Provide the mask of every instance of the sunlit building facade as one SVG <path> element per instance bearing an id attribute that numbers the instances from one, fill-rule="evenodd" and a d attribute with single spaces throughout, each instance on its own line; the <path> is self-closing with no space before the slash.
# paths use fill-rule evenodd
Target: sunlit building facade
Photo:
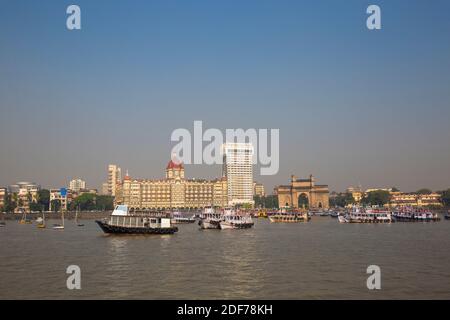
<path id="1" fill-rule="evenodd" d="M 183 163 L 177 164 L 171 160 L 166 167 L 165 178 L 160 180 L 142 179 L 133 179 L 128 174 L 124 177 L 123 182 L 119 184 L 115 204 L 126 204 L 133 210 L 152 210 L 176 208 L 181 209 L 196 209 L 211 205 L 218 207 L 228 206 L 227 187 L 227 182 L 225 178 L 218 179 L 214 180 L 186 179 Z"/>

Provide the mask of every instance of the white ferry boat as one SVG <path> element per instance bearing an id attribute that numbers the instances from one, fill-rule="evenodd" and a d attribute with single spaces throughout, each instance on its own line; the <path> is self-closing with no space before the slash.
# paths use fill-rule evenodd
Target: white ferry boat
<path id="1" fill-rule="evenodd" d="M 393 216 L 395 220 L 395 221 L 406 222 L 428 222 L 439 221 L 440 219 L 437 213 L 433 213 L 429 211 L 425 210 L 416 209 L 410 208 L 400 208 L 395 210 L 394 209 Z"/>
<path id="2" fill-rule="evenodd" d="M 383 209 L 378 209 L 368 208 L 366 209 L 358 207 L 352 207 L 352 211 L 343 216 L 341 215 L 338 216 L 338 221 L 341 223 L 389 223 L 393 222 L 392 216 L 390 211 Z"/>
<path id="3" fill-rule="evenodd" d="M 128 206 L 124 205 L 117 205 L 115 208 L 109 219 L 101 220 L 96 220 L 96 222 L 105 233 L 122 234 L 172 234 L 178 231 L 178 228 L 171 225 L 171 219 L 166 215 L 162 215 L 160 214 L 154 215 L 150 213 L 134 214 L 129 214 Z"/>
<path id="4" fill-rule="evenodd" d="M 254 223 L 250 215 L 239 214 L 234 211 L 235 210 L 229 210 L 231 211 L 226 211 L 223 216 L 223 220 L 221 221 L 220 222 L 220 229 L 224 230 L 225 229 L 247 229 L 253 227 Z"/>
<path id="5" fill-rule="evenodd" d="M 199 224 L 202 230 L 203 229 L 220 229 L 220 223 L 223 219 L 223 214 L 219 212 L 217 214 L 215 211 L 213 207 L 211 206 L 206 206 L 200 215 L 200 219 Z"/>
<path id="6" fill-rule="evenodd" d="M 307 211 L 303 212 L 296 210 L 285 211 L 283 210 L 279 210 L 279 211 L 269 216 L 269 218 L 270 222 L 275 223 L 279 222 L 280 223 L 289 223 L 302 222 L 306 222 L 310 220 L 311 219 Z"/>
<path id="7" fill-rule="evenodd" d="M 177 211 L 171 213 L 171 223 L 174 224 L 179 224 L 194 223 L 195 221 L 195 219 L 193 215 L 187 216 Z"/>

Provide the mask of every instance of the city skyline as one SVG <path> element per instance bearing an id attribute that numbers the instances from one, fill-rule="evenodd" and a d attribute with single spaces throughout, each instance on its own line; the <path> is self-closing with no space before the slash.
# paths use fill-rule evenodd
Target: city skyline
<path id="1" fill-rule="evenodd" d="M 126 1 L 104 2 L 76 1 L 82 11 L 82 31 L 68 31 L 65 24 L 67 1 L 7 1 L 0 13 L 0 37 L 4 44 L 0 53 L 0 111 L 0 187 L 20 181 L 33 181 L 47 188 L 65 186 L 73 177 L 82 177 L 89 186 L 102 190 L 101 184 L 107 180 L 105 168 L 112 163 L 129 170 L 131 175 L 146 178 L 158 177 L 171 152 L 170 134 L 178 128 L 192 129 L 193 120 L 202 120 L 207 128 L 280 128 L 280 171 L 275 176 L 259 176 L 255 167 L 254 180 L 263 183 L 269 194 L 275 186 L 284 184 L 292 174 L 305 177 L 311 174 L 328 184 L 331 191 L 344 191 L 348 186 L 381 187 L 397 187 L 407 192 L 425 187 L 435 190 L 448 189 L 450 179 L 450 133 L 448 129 L 450 92 L 450 45 L 448 41 L 450 22 L 446 15 L 450 8 L 450 3 L 443 1 L 392 2 L 378 1 L 383 13 L 383 28 L 378 31 L 368 31 L 365 25 L 367 1 L 317 1 L 313 3 L 256 1 L 240 2 L 176 1 L 172 3 L 135 1 L 132 6 Z M 186 165 L 190 177 L 213 179 L 221 170 L 220 165 Z"/>

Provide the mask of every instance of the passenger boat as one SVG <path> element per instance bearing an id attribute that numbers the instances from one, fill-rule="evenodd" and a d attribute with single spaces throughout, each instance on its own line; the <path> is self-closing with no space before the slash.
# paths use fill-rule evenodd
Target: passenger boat
<path id="1" fill-rule="evenodd" d="M 220 223 L 220 229 L 224 230 L 225 229 L 247 229 L 253 227 L 254 223 L 250 215 L 237 213 L 233 210 L 230 211 L 225 213 L 224 213 L 222 222 L 221 220 Z"/>
<path id="2" fill-rule="evenodd" d="M 341 223 L 389 223 L 393 222 L 392 216 L 390 211 L 383 209 L 376 209 L 370 208 L 364 209 L 366 208 L 353 207 L 351 211 L 344 216 L 340 215 L 338 217 L 338 221 Z"/>
<path id="3" fill-rule="evenodd" d="M 429 211 L 423 209 L 403 208 L 398 208 L 400 209 L 396 209 L 393 213 L 393 216 L 396 221 L 405 222 L 430 222 L 439 221 L 440 219 L 437 213 L 433 213 Z"/>
<path id="4" fill-rule="evenodd" d="M 219 212 L 217 214 L 212 206 L 206 206 L 200 215 L 200 219 L 199 224 L 202 230 L 203 229 L 220 229 L 220 223 L 223 219 L 223 213 Z"/>
<path id="5" fill-rule="evenodd" d="M 166 215 L 155 215 L 148 213 L 130 214 L 127 205 L 117 205 L 115 208 L 110 217 L 103 220 L 97 220 L 95 221 L 103 231 L 108 234 L 172 234 L 178 231 L 178 228 L 172 226 L 170 217 Z"/>
<path id="6" fill-rule="evenodd" d="M 194 216 L 185 216 L 179 212 L 177 211 L 171 213 L 171 223 L 174 224 L 179 224 L 194 223 L 195 221 L 195 220 Z"/>
<path id="7" fill-rule="evenodd" d="M 283 212 L 281 209 L 280 212 L 272 215 L 269 218 L 270 222 L 277 223 L 289 223 L 302 222 L 306 222 L 310 220 L 310 218 L 307 212 L 293 211 L 287 211 Z"/>
<path id="8" fill-rule="evenodd" d="M 339 212 L 337 211 L 331 211 L 330 216 L 334 218 L 338 218 L 339 214 Z"/>

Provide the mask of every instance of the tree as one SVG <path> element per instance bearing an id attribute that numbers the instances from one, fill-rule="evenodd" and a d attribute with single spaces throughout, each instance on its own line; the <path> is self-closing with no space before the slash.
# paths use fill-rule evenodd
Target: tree
<path id="1" fill-rule="evenodd" d="M 96 199 L 96 209 L 100 211 L 105 211 L 113 210 L 114 208 L 114 199 L 112 196 L 104 195 L 98 195 Z"/>
<path id="2" fill-rule="evenodd" d="M 335 193 L 333 197 L 330 197 L 330 206 L 333 207 L 345 207 L 354 203 L 355 202 L 353 197 L 352 194 L 347 192 L 348 193 L 342 193 L 336 194 Z"/>
<path id="3" fill-rule="evenodd" d="M 92 193 L 84 193 L 73 200 L 70 206 L 70 209 L 73 210 L 79 209 L 83 211 L 88 211 L 97 209 L 96 208 L 96 195 Z"/>
<path id="4" fill-rule="evenodd" d="M 382 190 L 375 190 L 377 191 L 372 191 L 366 194 L 366 196 L 362 199 L 362 203 L 366 205 L 371 205 L 382 206 L 386 204 L 390 201 L 390 194 L 388 191 Z"/>
<path id="5" fill-rule="evenodd" d="M 58 212 L 61 208 L 61 201 L 59 199 L 55 199 L 51 201 L 51 206 L 54 212 Z"/>
<path id="6" fill-rule="evenodd" d="M 416 191 L 417 194 L 431 194 L 432 192 L 433 191 L 427 188 L 423 188 Z"/>
<path id="7" fill-rule="evenodd" d="M 450 207 L 450 188 L 442 192 L 441 197 L 441 202 L 442 202 L 444 206 L 449 207 Z"/>
<path id="8" fill-rule="evenodd" d="M 14 198 L 18 199 L 16 198 L 18 197 L 14 197 L 14 194 L 9 194 L 11 193 L 6 192 L 5 197 L 3 209 L 6 212 L 14 212 L 14 211 L 17 206 L 15 200 L 14 202 Z"/>
<path id="9" fill-rule="evenodd" d="M 38 193 L 37 197 L 38 203 L 41 208 L 46 211 L 49 210 L 50 198 L 50 191 L 46 189 L 41 189 L 43 190 L 39 190 Z"/>

